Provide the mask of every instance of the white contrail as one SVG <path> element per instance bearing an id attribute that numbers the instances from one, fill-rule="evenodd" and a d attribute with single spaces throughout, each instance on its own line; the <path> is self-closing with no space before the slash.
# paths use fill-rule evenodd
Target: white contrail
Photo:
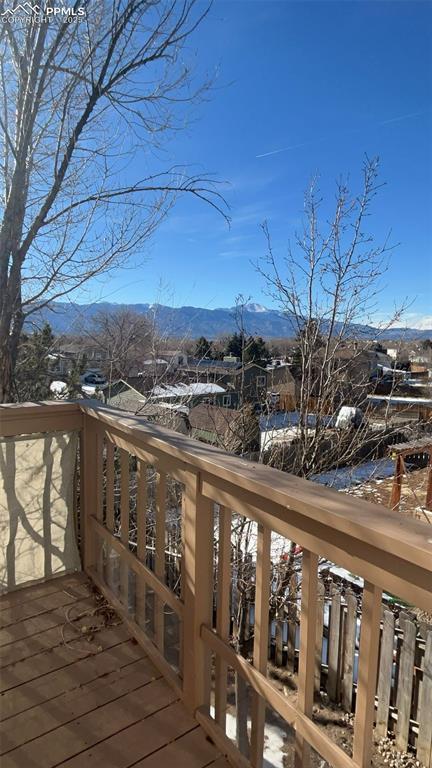
<path id="1" fill-rule="evenodd" d="M 328 140 L 333 137 L 323 137 L 299 143 L 264 153 L 259 154 L 254 157 L 261 158 L 270 156 L 298 148 Z M 376 123 L 376 125 L 380 126 L 396 122 L 423 115 L 431 110 L 424 110 L 393 117 Z M 359 132 L 363 129 L 356 128 L 339 135 L 346 135 Z"/>
<path id="2" fill-rule="evenodd" d="M 423 112 L 419 111 L 402 115 L 387 119 L 378 123 L 379 125 L 383 125 L 391 123 L 400 121 L 425 114 L 427 110 Z"/>
<path id="3" fill-rule="evenodd" d="M 304 142 L 288 146 L 288 147 L 278 149 L 264 153 L 256 155 L 256 158 L 260 158 L 269 156 L 277 154 L 283 152 L 288 151 L 321 141 L 326 140 L 322 138 L 321 139 L 311 140 Z"/>

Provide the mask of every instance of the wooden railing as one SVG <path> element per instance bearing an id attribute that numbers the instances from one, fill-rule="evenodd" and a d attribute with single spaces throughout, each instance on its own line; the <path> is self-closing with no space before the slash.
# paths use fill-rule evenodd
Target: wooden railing
<path id="1" fill-rule="evenodd" d="M 1 433 L 12 435 L 59 428 L 81 428 L 80 499 L 84 567 L 181 696 L 182 700 L 234 765 L 262 766 L 266 707 L 270 707 L 295 730 L 295 757 L 297 766 L 309 766 L 312 749 L 337 768 L 369 767 L 371 761 L 383 589 L 424 611 L 432 612 L 432 538 L 429 527 L 420 522 L 401 519 L 383 508 L 245 460 L 118 411 L 82 401 L 78 404 L 0 407 Z M 341 749 L 313 719 L 316 647 L 318 558 L 325 558 L 364 579 L 358 677 L 352 755 Z M 268 676 L 267 666 L 272 534 L 302 546 L 299 671 L 297 701 L 287 698 Z M 232 519 L 238 515 L 253 522 L 256 539 L 254 575 L 255 601 L 252 662 L 236 652 L 230 642 L 230 626 Z M 227 693 L 229 669 L 246 682 L 251 691 L 250 740 L 246 756 L 226 734 L 227 716 L 233 709 Z M 178 526 L 180 555 L 176 579 L 168 576 L 169 543 L 165 531 L 171 525 Z M 425 704 L 430 700 L 432 680 L 425 674 L 422 687 Z M 424 755 L 430 749 L 426 728 Z"/>

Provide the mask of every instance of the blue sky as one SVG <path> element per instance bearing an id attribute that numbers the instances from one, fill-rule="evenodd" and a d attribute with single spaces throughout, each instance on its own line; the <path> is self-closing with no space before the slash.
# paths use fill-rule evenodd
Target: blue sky
<path id="1" fill-rule="evenodd" d="M 277 247 L 283 249 L 301 220 L 303 192 L 312 174 L 319 172 L 322 194 L 331 200 L 335 178 L 349 173 L 354 187 L 359 181 L 364 153 L 381 156 L 381 179 L 387 183 L 375 201 L 370 227 L 377 239 L 384 238 L 390 228 L 399 247 L 393 252 L 381 309 L 384 314 L 407 296 L 414 300 L 407 323 L 432 325 L 432 3 L 399 0 L 330 2 L 253 0 L 216 0 L 209 16 L 190 42 L 191 51 L 196 50 L 197 76 L 218 72 L 210 98 L 193 109 L 191 125 L 170 140 L 160 161 L 164 165 L 188 163 L 196 169 L 210 171 L 227 184 L 222 187 L 231 208 L 232 223 L 230 230 L 217 214 L 197 201 L 180 200 L 137 263 L 90 287 L 79 299 L 103 299 L 119 302 L 153 302 L 210 307 L 232 306 L 237 293 L 249 294 L 255 302 L 272 305 L 263 291 L 263 281 L 250 264 L 265 252 L 265 242 L 259 224 L 267 218 Z"/>

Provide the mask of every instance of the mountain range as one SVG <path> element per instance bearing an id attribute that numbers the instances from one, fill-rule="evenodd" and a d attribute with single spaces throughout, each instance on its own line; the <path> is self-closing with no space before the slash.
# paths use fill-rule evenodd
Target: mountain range
<path id="1" fill-rule="evenodd" d="M 159 333 L 167 337 L 188 338 L 196 338 L 202 336 L 212 339 L 238 331 L 234 308 L 223 308 L 211 309 L 188 306 L 170 307 L 159 304 L 119 304 L 104 302 L 89 304 L 81 304 L 69 302 L 53 302 L 46 307 L 35 311 L 32 315 L 32 327 L 48 320 L 55 334 L 67 334 L 80 333 L 91 324 L 92 318 L 100 312 L 115 312 L 126 309 L 142 314 L 152 319 Z M 245 305 L 243 313 L 243 324 L 247 334 L 258 335 L 267 338 L 293 338 L 296 334 L 296 324 L 294 318 L 287 313 L 252 303 Z M 379 336 L 388 340 L 402 339 L 407 340 L 432 338 L 432 329 L 392 328 L 383 334 L 374 327 L 367 325 L 352 325 L 349 336 L 374 339 Z"/>

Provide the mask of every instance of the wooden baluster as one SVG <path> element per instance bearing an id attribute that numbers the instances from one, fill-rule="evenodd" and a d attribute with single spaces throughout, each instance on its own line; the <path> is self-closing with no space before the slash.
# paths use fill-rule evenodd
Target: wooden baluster
<path id="1" fill-rule="evenodd" d="M 184 568 L 185 564 L 185 542 L 184 533 L 185 527 L 184 523 L 185 515 L 185 489 L 182 483 L 181 510 L 180 547 L 181 545 L 180 558 L 178 564 L 179 568 L 180 584 L 180 598 L 184 604 L 185 584 L 185 572 Z M 183 675 L 184 643 L 184 633 L 181 625 L 179 628 L 179 668 L 181 676 Z"/>
<path id="2" fill-rule="evenodd" d="M 262 525 L 258 525 L 255 587 L 255 607 L 253 665 L 259 672 L 266 675 L 267 667 L 269 612 L 270 580 L 271 567 L 270 552 L 271 531 Z M 251 761 L 254 768 L 261 768 L 263 761 L 265 717 L 265 701 L 257 692 L 253 690 L 252 707 L 251 753 Z"/>
<path id="3" fill-rule="evenodd" d="M 84 569 L 87 573 L 92 568 L 96 568 L 100 573 L 102 558 L 102 544 L 97 538 L 91 526 L 91 517 L 95 517 L 101 523 L 103 519 L 102 476 L 102 453 L 103 443 L 101 433 L 93 427 L 90 419 L 86 416 L 81 446 L 81 497 L 84 540 Z"/>
<path id="4" fill-rule="evenodd" d="M 353 758 L 355 763 L 362 768 L 370 768 L 373 744 L 373 731 L 375 704 L 375 698 L 379 648 L 381 610 L 382 590 L 365 580 L 363 593 L 358 675 L 357 696 L 354 729 Z"/>
<path id="5" fill-rule="evenodd" d="M 332 590 L 329 631 L 328 650 L 328 669 L 327 692 L 331 701 L 336 703 L 338 699 L 338 674 L 340 655 L 341 614 L 341 594 L 335 590 L 338 589 L 333 585 Z"/>
<path id="6" fill-rule="evenodd" d="M 189 472 L 185 485 L 184 520 L 185 556 L 184 571 L 185 578 L 184 597 L 185 607 L 183 629 L 184 641 L 183 664 L 183 701 L 192 713 L 200 706 L 208 715 L 210 704 L 210 689 L 211 655 L 208 648 L 201 639 L 201 625 L 212 626 L 213 590 L 213 541 L 214 505 L 212 501 L 202 496 L 200 489 L 200 475 Z"/>
<path id="7" fill-rule="evenodd" d="M 302 580 L 301 589 L 300 643 L 298 683 L 298 709 L 308 717 L 312 716 L 314 690 L 317 607 L 318 555 L 307 550 L 303 550 Z M 308 768 L 310 761 L 310 745 L 297 731 L 295 746 L 295 768 Z"/>
<path id="8" fill-rule="evenodd" d="M 298 587 L 296 577 L 294 573 L 290 578 L 289 587 L 289 611 L 287 633 L 287 660 L 286 667 L 295 674 L 296 648 L 296 641 L 297 619 L 298 614 L 297 607 L 297 591 Z"/>
<path id="9" fill-rule="evenodd" d="M 324 608 L 325 588 L 322 580 L 318 578 L 317 587 L 317 612 L 316 635 L 315 669 L 315 691 L 319 694 L 321 681 L 322 655 L 324 620 Z"/>
<path id="10" fill-rule="evenodd" d="M 95 479 L 96 477 L 96 518 L 99 523 L 103 524 L 103 459 L 104 441 L 102 433 L 99 433 L 96 438 L 97 447 L 96 452 Z M 96 545 L 97 549 L 96 556 L 96 568 L 99 575 L 103 578 L 104 566 L 104 548 L 106 552 L 106 547 L 102 540 L 96 540 Z"/>
<path id="11" fill-rule="evenodd" d="M 219 545 L 217 575 L 217 592 L 216 625 L 217 634 L 225 641 L 229 641 L 230 619 L 231 573 L 231 511 L 221 505 L 219 512 Z M 227 663 L 218 655 L 215 664 L 215 718 L 219 725 L 225 730 L 226 722 L 227 696 Z"/>
<path id="12" fill-rule="evenodd" d="M 164 472 L 158 471 L 156 479 L 156 513 L 155 552 L 155 575 L 165 584 L 165 536 L 166 514 L 166 476 Z M 164 605 L 160 598 L 155 594 L 154 602 L 155 608 L 154 616 L 155 618 L 155 637 L 157 646 L 162 655 L 164 654 Z"/>
<path id="13" fill-rule="evenodd" d="M 121 541 L 129 549 L 129 523 L 130 499 L 129 453 L 126 450 L 120 449 L 120 527 L 121 525 L 120 535 Z M 128 612 L 129 591 L 128 586 L 129 569 L 127 563 L 120 562 L 120 598 L 126 611 Z"/>
<path id="14" fill-rule="evenodd" d="M 137 540 L 137 558 L 144 564 L 146 564 L 146 528 L 147 506 L 147 465 L 142 459 L 137 459 L 137 485 L 136 508 Z M 145 584 L 142 578 L 138 576 L 136 586 L 136 617 L 138 624 L 145 629 L 145 600 L 146 596 Z"/>

